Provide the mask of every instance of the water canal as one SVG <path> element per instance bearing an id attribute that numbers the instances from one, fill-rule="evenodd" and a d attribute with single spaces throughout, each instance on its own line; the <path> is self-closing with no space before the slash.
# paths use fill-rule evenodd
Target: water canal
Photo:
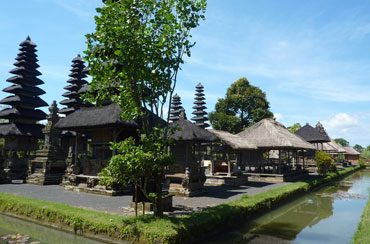
<path id="1" fill-rule="evenodd" d="M 256 244 L 263 243 L 323 243 L 327 244 L 350 243 L 361 217 L 362 212 L 366 205 L 369 196 L 370 184 L 370 170 L 366 169 L 355 173 L 339 181 L 296 199 L 248 223 L 241 227 L 228 232 L 220 236 L 215 237 L 208 243 L 252 243 Z"/>
<path id="2" fill-rule="evenodd" d="M 29 222 L 24 221 L 16 218 L 10 217 L 0 214 L 0 243 L 29 243 L 52 244 L 95 244 L 102 243 L 79 236 L 49 228 Z"/>

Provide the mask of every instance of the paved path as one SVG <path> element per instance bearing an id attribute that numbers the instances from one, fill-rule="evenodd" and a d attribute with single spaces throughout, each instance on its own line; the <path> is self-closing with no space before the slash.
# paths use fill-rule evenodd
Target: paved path
<path id="1" fill-rule="evenodd" d="M 128 195 L 124 196 L 115 196 L 115 197 L 91 194 L 82 192 L 65 191 L 64 187 L 56 185 L 44 186 L 28 184 L 4 184 L 0 186 L 0 192 L 8 193 L 16 195 L 54 202 L 63 203 L 74 206 L 87 209 L 93 209 L 99 211 L 125 215 L 131 215 L 133 211 L 127 211 L 133 196 Z M 277 183 L 273 184 L 265 183 L 249 182 L 247 186 L 235 187 L 228 187 L 224 186 L 220 187 L 210 186 L 205 186 L 206 192 L 203 196 L 189 198 L 179 197 L 174 197 L 173 204 L 176 210 L 176 214 L 185 214 L 211 206 L 217 205 L 226 202 L 239 199 L 244 194 L 253 195 L 267 190 L 285 185 L 290 183 Z M 125 213 L 121 208 L 126 209 Z"/>

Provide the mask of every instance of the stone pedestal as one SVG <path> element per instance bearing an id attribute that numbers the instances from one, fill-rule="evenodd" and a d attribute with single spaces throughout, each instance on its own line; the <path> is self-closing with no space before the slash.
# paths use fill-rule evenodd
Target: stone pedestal
<path id="1" fill-rule="evenodd" d="M 204 191 L 204 184 L 206 177 L 203 171 L 194 165 L 194 169 L 186 168 L 185 173 L 168 174 L 166 177 L 170 182 L 169 187 L 169 193 L 174 195 L 190 197 L 202 194 Z"/>
<path id="2" fill-rule="evenodd" d="M 4 170 L 4 159 L 3 155 L 0 155 L 0 184 L 3 184 L 10 183 L 10 179 L 6 172 Z"/>
<path id="3" fill-rule="evenodd" d="M 62 182 L 62 178 L 65 172 L 66 165 L 65 160 L 62 155 L 57 155 L 54 150 L 37 150 L 35 159 L 29 161 L 28 175 L 27 179 L 27 183 L 36 184 L 46 185 L 51 184 L 59 184 Z"/>
<path id="4" fill-rule="evenodd" d="M 36 157 L 28 162 L 28 172 L 27 183 L 46 185 L 47 184 L 59 184 L 62 182 L 62 178 L 65 172 L 66 166 L 65 157 L 63 152 L 59 146 L 60 131 L 54 128 L 55 123 L 59 120 L 58 113 L 57 115 L 58 109 L 56 105 L 56 101 L 53 101 L 53 104 L 49 107 L 50 114 L 47 116 L 48 122 L 43 131 L 45 138 L 44 146 L 40 149 L 36 151 Z"/>
<path id="5" fill-rule="evenodd" d="M 17 153 L 13 152 L 9 158 L 7 159 L 7 163 L 8 167 L 5 171 L 10 180 L 18 180 L 23 181 L 26 179 L 27 175 L 27 163 L 30 157 L 24 156 L 20 158 L 19 158 Z"/>

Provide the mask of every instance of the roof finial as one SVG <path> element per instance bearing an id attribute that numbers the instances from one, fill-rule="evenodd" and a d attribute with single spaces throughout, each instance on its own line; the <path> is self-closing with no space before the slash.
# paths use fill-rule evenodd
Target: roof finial
<path id="1" fill-rule="evenodd" d="M 26 40 L 31 41 L 31 39 L 29 35 L 28 35 L 26 39 Z"/>

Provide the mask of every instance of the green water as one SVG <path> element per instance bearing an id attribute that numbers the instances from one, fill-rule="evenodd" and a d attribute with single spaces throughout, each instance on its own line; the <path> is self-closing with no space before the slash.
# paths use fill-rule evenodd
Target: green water
<path id="1" fill-rule="evenodd" d="M 93 244 L 102 243 L 96 241 L 85 238 L 53 229 L 42 226 L 10 217 L 0 214 L 0 243 L 8 243 L 5 241 L 12 241 L 10 237 L 6 240 L 3 240 L 3 236 L 15 235 L 18 234 L 30 236 L 30 239 L 25 243 L 37 242 L 41 244 L 80 244 L 84 243 L 89 244 Z M 13 242 L 16 243 L 23 243 L 25 242 Z"/>
<path id="2" fill-rule="evenodd" d="M 240 227 L 211 239 L 208 243 L 252 243 L 256 244 L 275 243 L 323 243 L 327 244 L 350 243 L 361 217 L 362 212 L 366 205 L 368 199 L 370 187 L 370 170 L 363 170 L 353 174 L 342 180 L 292 201 Z"/>

